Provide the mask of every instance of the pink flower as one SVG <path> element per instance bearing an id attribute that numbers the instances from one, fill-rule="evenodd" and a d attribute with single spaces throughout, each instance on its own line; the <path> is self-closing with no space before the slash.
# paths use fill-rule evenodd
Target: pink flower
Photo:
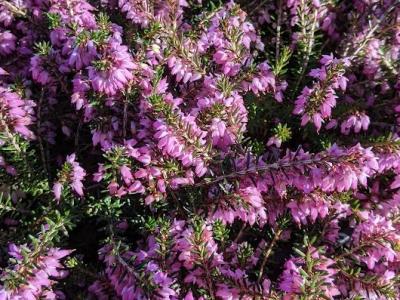
<path id="1" fill-rule="evenodd" d="M 30 100 L 24 100 L 17 94 L 12 92 L 7 89 L 0 87 L 0 117 L 4 120 L 5 124 L 9 129 L 9 131 L 18 133 L 27 139 L 34 139 L 35 137 L 34 133 L 28 128 L 35 121 L 34 115 L 34 111 L 35 103 Z"/>
<path id="2" fill-rule="evenodd" d="M 133 72 L 135 65 L 129 52 L 127 47 L 121 45 L 116 41 L 111 39 L 108 44 L 108 46 L 102 55 L 103 59 L 96 61 L 98 65 L 88 67 L 89 73 L 89 80 L 90 78 L 94 90 L 105 94 L 112 97 L 126 88 L 130 81 L 134 79 Z"/>
<path id="3" fill-rule="evenodd" d="M 259 190 L 254 187 L 247 187 L 245 188 L 240 190 L 239 193 L 244 200 L 249 204 L 256 208 L 261 208 L 263 205 L 263 200 Z"/>
<path id="4" fill-rule="evenodd" d="M 57 182 L 53 185 L 53 192 L 56 199 L 56 200 L 60 200 L 61 199 L 62 185 L 61 183 Z"/>
<path id="5" fill-rule="evenodd" d="M 344 75 L 345 68 L 350 65 L 349 59 L 337 59 L 332 56 L 324 55 L 320 61 L 322 66 L 318 69 L 312 70 L 309 75 L 316 79 L 312 87 L 304 87 L 300 96 L 296 99 L 293 114 L 302 115 L 302 120 L 301 125 L 305 126 L 308 122 L 312 121 L 316 127 L 318 132 L 321 128 L 322 124 L 324 120 L 330 118 L 332 109 L 336 106 L 336 98 L 337 100 L 336 90 L 340 90 L 345 91 L 347 86 L 347 79 Z"/>
<path id="6" fill-rule="evenodd" d="M 8 31 L 3 31 L 5 32 L 0 33 L 0 55 L 5 56 L 11 54 L 16 48 L 16 38 L 13 34 Z"/>
<path id="7" fill-rule="evenodd" d="M 57 248 L 50 248 L 42 253 L 32 256 L 33 250 L 26 246 L 23 247 L 25 260 L 19 255 L 21 247 L 13 245 L 10 249 L 10 254 L 18 259 L 16 263 L 11 268 L 12 271 L 17 273 L 21 270 L 23 272 L 29 274 L 24 277 L 24 282 L 18 285 L 16 288 L 10 289 L 0 286 L 0 299 L 18 299 L 37 299 L 42 297 L 42 296 L 54 294 L 51 299 L 56 298 L 52 287 L 58 282 L 56 281 L 65 278 L 68 274 L 61 262 L 61 260 L 73 252 L 69 250 L 64 250 Z"/>
<path id="8" fill-rule="evenodd" d="M 174 56 L 171 56 L 168 60 L 168 65 L 170 69 L 171 67 L 171 74 L 175 75 L 178 82 L 188 83 L 189 82 L 193 82 L 200 79 L 202 76 L 199 72 L 194 69 L 194 67 L 189 64 L 185 62 L 181 59 Z"/>
<path id="9" fill-rule="evenodd" d="M 120 168 L 120 171 L 124 181 L 127 185 L 131 183 L 133 179 L 133 177 L 130 168 L 124 165 Z"/>
<path id="10" fill-rule="evenodd" d="M 95 58 L 97 54 L 96 48 L 93 42 L 92 41 L 88 41 L 85 45 L 77 45 L 73 50 L 68 61 L 69 65 L 74 67 L 78 70 L 90 65 L 90 64 Z"/>
<path id="11" fill-rule="evenodd" d="M 300 269 L 296 266 L 296 262 L 299 260 L 294 259 L 290 259 L 285 263 L 284 268 L 284 270 L 281 276 L 280 284 L 279 285 L 279 289 L 285 292 L 294 294 L 299 293 L 300 293 L 303 282 L 304 281 L 300 274 Z"/>
<path id="12" fill-rule="evenodd" d="M 85 170 L 80 166 L 78 162 L 76 162 L 76 158 L 75 154 L 71 154 L 66 157 L 66 161 L 63 166 L 59 174 L 59 179 L 53 186 L 53 192 L 57 200 L 61 199 L 60 198 L 62 189 L 64 184 L 69 184 L 73 191 L 75 191 L 78 195 L 82 197 L 84 193 L 83 192 L 83 186 L 82 182 L 85 178 L 86 174 Z"/>
<path id="13" fill-rule="evenodd" d="M 370 123 L 370 118 L 364 113 L 357 113 L 357 114 L 349 116 L 346 120 L 341 123 L 341 132 L 346 135 L 348 135 L 349 134 L 351 129 L 354 128 L 354 132 L 358 134 L 361 130 L 367 131 Z"/>
<path id="14" fill-rule="evenodd" d="M 76 157 L 75 158 L 75 154 L 70 154 L 72 155 L 67 156 L 66 161 L 68 163 L 72 166 L 72 171 L 70 175 L 71 185 L 72 189 L 80 196 L 83 196 L 83 186 L 82 181 L 86 175 L 86 174 L 85 170 L 81 167 L 80 167 L 79 163 L 75 161 Z"/>
<path id="15" fill-rule="evenodd" d="M 299 224 L 307 224 L 308 222 L 313 223 L 319 218 L 324 219 L 328 215 L 329 209 L 332 205 L 331 203 L 316 193 L 314 194 L 306 195 L 297 201 L 293 199 L 287 206 L 290 210 L 292 215 L 295 222 Z"/>
<path id="16" fill-rule="evenodd" d="M 32 73 L 32 78 L 37 82 L 43 85 L 46 85 L 53 81 L 53 78 L 44 66 L 44 58 L 38 55 L 36 55 L 31 58 L 30 65 L 30 69 Z"/>

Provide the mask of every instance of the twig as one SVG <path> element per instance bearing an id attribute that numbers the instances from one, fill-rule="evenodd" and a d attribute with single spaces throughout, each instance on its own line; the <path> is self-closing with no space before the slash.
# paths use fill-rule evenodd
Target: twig
<path id="1" fill-rule="evenodd" d="M 276 40 L 275 59 L 275 63 L 278 61 L 280 53 L 280 49 L 281 33 L 281 27 L 282 9 L 282 0 L 279 0 L 278 9 L 277 28 L 276 27 L 277 33 Z"/>
<path id="2" fill-rule="evenodd" d="M 316 28 L 318 11 L 316 9 L 314 12 L 312 24 L 308 39 L 308 43 L 306 49 L 306 55 L 304 59 L 303 65 L 301 67 L 301 71 L 297 81 L 295 85 L 295 87 L 293 91 L 293 96 L 296 94 L 299 87 L 305 75 L 306 70 L 308 66 L 312 50 L 314 45 L 314 41 L 315 29 Z"/>
<path id="3" fill-rule="evenodd" d="M 269 246 L 265 252 L 264 258 L 260 267 L 260 269 L 257 282 L 260 283 L 261 280 L 263 275 L 263 271 L 267 262 L 267 261 L 270 256 L 272 252 L 273 248 L 279 240 L 281 235 L 283 231 L 283 229 L 277 229 L 279 230 L 275 233 L 274 237 Z"/>
<path id="4" fill-rule="evenodd" d="M 234 241 L 234 243 L 237 243 L 240 239 L 242 236 L 247 224 L 245 223 L 244 223 L 239 232 Z"/>
<path id="5" fill-rule="evenodd" d="M 212 180 L 200 182 L 193 186 L 199 186 L 210 185 L 222 181 L 226 179 L 230 179 L 244 176 L 252 173 L 256 174 L 272 170 L 277 170 L 290 167 L 294 167 L 308 165 L 322 162 L 327 157 L 317 157 L 319 158 L 314 158 L 303 160 L 296 161 L 278 162 L 280 161 L 274 163 L 265 165 L 261 167 L 257 167 L 234 172 L 216 177 Z M 338 159 L 333 159 L 329 162 L 335 163 L 341 161 Z"/>
<path id="6" fill-rule="evenodd" d="M 44 95 L 44 90 L 42 87 L 41 91 L 38 105 L 38 109 L 37 116 L 38 114 L 37 127 L 37 135 L 41 157 L 43 168 L 46 174 L 47 180 L 48 180 L 49 188 L 51 185 L 51 179 L 49 174 L 49 170 L 47 166 L 47 161 L 44 149 L 43 142 L 40 131 L 41 131 L 41 125 L 42 111 L 42 107 Z"/>
<path id="7" fill-rule="evenodd" d="M 358 251 L 363 249 L 364 248 L 371 246 L 370 244 L 361 244 L 351 249 L 351 251 L 345 252 L 338 256 L 334 258 L 335 261 L 339 261 L 343 258 L 347 257 L 348 256 L 354 255 L 354 253 Z"/>
<path id="8" fill-rule="evenodd" d="M 252 11 L 254 13 L 258 12 L 261 7 L 269 1 L 266 0 L 264 0 L 260 2 Z"/>
<path id="9" fill-rule="evenodd" d="M 0 0 L 0 4 L 4 6 L 11 12 L 16 15 L 23 17 L 27 16 L 26 15 L 26 11 L 22 10 L 19 8 L 15 6 L 7 1 L 3 0 Z"/>
<path id="10" fill-rule="evenodd" d="M 75 137 L 74 144 L 76 150 L 75 150 L 78 154 L 79 150 L 79 143 L 80 135 L 80 131 L 82 127 L 82 118 L 79 114 L 79 120 L 78 125 L 76 131 Z"/>
<path id="11" fill-rule="evenodd" d="M 123 103 L 123 139 L 125 140 L 127 132 L 127 113 L 128 101 L 125 99 Z"/>

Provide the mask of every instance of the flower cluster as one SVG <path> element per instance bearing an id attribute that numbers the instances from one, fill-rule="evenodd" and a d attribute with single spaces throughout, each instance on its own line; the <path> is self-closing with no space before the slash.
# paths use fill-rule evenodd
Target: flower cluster
<path id="1" fill-rule="evenodd" d="M 335 261 L 324 256 L 319 249 L 316 249 L 311 246 L 307 250 L 300 258 L 295 258 L 288 260 L 285 264 L 279 288 L 288 293 L 287 296 L 305 295 L 317 298 L 321 296 L 325 298 L 331 299 L 341 294 L 338 288 L 334 283 L 334 276 L 338 271 L 333 266 L 335 265 Z"/>
<path id="2" fill-rule="evenodd" d="M 305 87 L 302 91 L 300 96 L 296 100 L 295 105 L 294 114 L 302 116 L 301 121 L 302 126 L 306 125 L 310 120 L 314 124 L 318 131 L 320 130 L 323 122 L 331 116 L 332 110 L 336 105 L 336 101 L 337 97 L 336 92 L 338 90 L 346 91 L 347 79 L 344 75 L 345 68 L 349 66 L 350 62 L 348 59 L 337 59 L 332 56 L 325 55 L 320 61 L 321 67 L 317 69 L 314 69 L 308 74 L 316 80 L 312 87 Z"/>
<path id="3" fill-rule="evenodd" d="M 9 263 L 8 267 L 1 269 L 2 283 L 0 286 L 0 299 L 38 299 L 42 298 L 49 299 L 57 299 L 66 297 L 62 291 L 57 289 L 58 280 L 64 279 L 68 273 L 62 261 L 74 251 L 57 248 L 52 246 L 53 241 L 58 235 L 60 231 L 65 230 L 68 226 L 68 221 L 61 218 L 59 214 L 55 213 L 53 220 L 47 219 L 46 223 L 37 237 L 30 237 L 31 243 L 18 246 L 12 243 L 8 244 L 8 249 Z"/>
<path id="4" fill-rule="evenodd" d="M 63 166 L 58 178 L 58 181 L 54 183 L 53 188 L 53 192 L 56 199 L 60 200 L 63 187 L 65 183 L 69 184 L 73 191 L 75 191 L 79 196 L 83 196 L 83 186 L 82 182 L 85 178 L 86 174 L 85 170 L 80 166 L 78 162 L 76 162 L 76 158 L 75 154 L 70 154 L 72 155 L 67 156 L 66 161 Z"/>
<path id="5" fill-rule="evenodd" d="M 18 133 L 23 137 L 29 139 L 33 139 L 35 136 L 31 129 L 29 127 L 35 120 L 34 116 L 34 112 L 35 102 L 29 100 L 25 100 L 21 98 L 18 94 L 9 90 L 5 88 L 0 88 L 0 99 L 1 103 L 0 112 L 0 125 L 1 131 L 7 135 L 10 135 L 14 133 Z"/>
<path id="6" fill-rule="evenodd" d="M 41 299 L 169 299 L 173 300 L 266 299 L 397 299 L 400 294 L 400 122 L 400 4 L 398 0 L 363 1 L 293 0 L 244 1 L 140 0 L 0 0 L 0 240 L 10 247 L 0 247 L 0 300 Z"/>
<path id="7" fill-rule="evenodd" d="M 68 275 L 60 261 L 60 260 L 69 255 L 72 251 L 55 248 L 50 248 L 48 252 L 35 258 L 35 266 L 32 270 L 27 268 L 22 263 L 24 255 L 28 255 L 25 247 L 22 248 L 10 243 L 9 248 L 9 255 L 17 261 L 15 268 L 8 273 L 3 274 L 7 282 L 8 277 L 15 276 L 22 276 L 23 283 L 15 289 L 6 285 L 0 287 L 0 295 L 1 299 L 37 299 L 43 297 L 49 299 L 56 299 L 63 295 L 61 291 L 53 290 L 52 286 L 56 283 L 55 279 L 59 280 L 64 278 Z"/>

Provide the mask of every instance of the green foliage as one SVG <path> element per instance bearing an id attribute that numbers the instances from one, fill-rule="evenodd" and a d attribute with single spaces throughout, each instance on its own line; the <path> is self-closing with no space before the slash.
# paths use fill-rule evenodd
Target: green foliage
<path id="1" fill-rule="evenodd" d="M 0 217 L 3 218 L 5 214 L 16 210 L 11 200 L 11 196 L 3 191 L 1 192 L 0 193 Z"/>
<path id="2" fill-rule="evenodd" d="M 288 66 L 292 53 L 292 52 L 289 47 L 285 46 L 284 46 L 280 55 L 278 58 L 278 59 L 273 66 L 273 73 L 278 77 L 284 76 L 288 71 Z"/>
<path id="3" fill-rule="evenodd" d="M 56 28 L 60 27 L 61 23 L 61 17 L 60 15 L 56 13 L 51 13 L 50 12 L 46 13 L 46 15 L 48 24 L 48 28 L 52 30 L 52 29 L 56 29 Z"/>
<path id="4" fill-rule="evenodd" d="M 37 55 L 43 56 L 47 56 L 51 53 L 52 47 L 50 43 L 51 42 L 45 41 L 41 41 L 43 42 L 37 42 L 35 45 L 35 50 Z"/>
<path id="5" fill-rule="evenodd" d="M 288 124 L 283 124 L 283 126 L 280 122 L 273 130 L 273 133 L 283 142 L 289 141 L 292 135 L 291 129 L 286 125 Z"/>
<path id="6" fill-rule="evenodd" d="M 92 65 L 99 71 L 104 71 L 108 70 L 110 66 L 111 66 L 109 61 L 107 59 L 103 59 L 101 60 L 97 60 L 92 62 Z"/>
<path id="7" fill-rule="evenodd" d="M 220 242 L 223 244 L 226 242 L 229 237 L 229 228 L 223 224 L 220 220 L 216 220 L 213 224 L 213 233 L 214 239 Z"/>
<path id="8" fill-rule="evenodd" d="M 252 257 L 254 253 L 254 250 L 252 246 L 247 242 L 242 242 L 244 243 L 239 244 L 238 249 L 238 257 L 239 263 L 241 267 L 245 267 L 247 265 L 248 261 L 248 259 Z"/>
<path id="9" fill-rule="evenodd" d="M 4 169 L 0 169 L 0 182 L 10 189 L 10 192 L 21 190 L 26 194 L 30 195 L 33 197 L 39 197 L 48 192 L 49 187 L 47 179 L 45 175 L 44 168 L 38 160 L 38 155 L 37 157 L 38 150 L 34 145 L 23 139 L 18 135 L 12 135 L 7 133 L 7 131 L 0 134 L 0 139 L 3 143 L 0 147 L 1 153 L 7 163 L 13 166 L 16 170 L 18 177 L 10 176 L 4 172 Z"/>
<path id="10" fill-rule="evenodd" d="M 97 217 L 116 219 L 122 214 L 124 206 L 129 204 L 129 200 L 123 200 L 119 198 L 107 195 L 99 198 L 95 197 L 91 197 L 88 199 L 89 203 L 87 205 L 86 211 L 85 211 L 87 215 L 92 217 L 99 216 Z"/>

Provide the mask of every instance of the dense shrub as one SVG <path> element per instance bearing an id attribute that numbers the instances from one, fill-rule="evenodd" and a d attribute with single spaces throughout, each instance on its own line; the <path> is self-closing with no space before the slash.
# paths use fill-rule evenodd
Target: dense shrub
<path id="1" fill-rule="evenodd" d="M 0 299 L 380 299 L 400 299 L 400 152 L 400 0 L 284 0 L 223 2 L 203 0 L 1 0 L 0 8 Z"/>

